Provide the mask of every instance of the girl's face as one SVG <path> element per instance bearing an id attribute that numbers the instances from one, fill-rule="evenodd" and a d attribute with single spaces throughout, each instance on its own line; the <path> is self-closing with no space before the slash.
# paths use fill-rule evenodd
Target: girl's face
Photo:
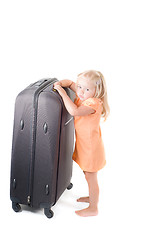
<path id="1" fill-rule="evenodd" d="M 94 84 L 90 81 L 88 79 L 82 78 L 78 78 L 76 86 L 76 93 L 77 95 L 80 99 L 82 101 L 86 100 L 86 99 L 94 97 L 95 93 L 95 89 L 96 91 Z"/>

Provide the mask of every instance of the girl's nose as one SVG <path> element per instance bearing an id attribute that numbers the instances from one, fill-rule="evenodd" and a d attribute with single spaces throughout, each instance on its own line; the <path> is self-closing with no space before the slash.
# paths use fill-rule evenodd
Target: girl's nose
<path id="1" fill-rule="evenodd" d="M 80 93 L 83 94 L 84 94 L 84 90 L 82 89 L 80 89 Z"/>

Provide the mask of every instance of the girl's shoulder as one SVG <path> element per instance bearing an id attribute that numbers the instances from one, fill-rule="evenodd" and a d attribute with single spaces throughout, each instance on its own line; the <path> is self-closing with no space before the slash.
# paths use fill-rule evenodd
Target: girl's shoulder
<path id="1" fill-rule="evenodd" d="M 89 105 L 93 104 L 92 105 L 98 104 L 96 105 L 101 105 L 102 104 L 102 100 L 98 98 L 90 98 L 86 99 L 84 102 L 83 100 L 83 104 L 91 104 Z"/>
<path id="2" fill-rule="evenodd" d="M 92 108 L 96 110 L 102 107 L 103 102 L 98 98 L 90 98 L 86 99 L 86 100 L 82 102 L 82 105 L 91 107 Z"/>

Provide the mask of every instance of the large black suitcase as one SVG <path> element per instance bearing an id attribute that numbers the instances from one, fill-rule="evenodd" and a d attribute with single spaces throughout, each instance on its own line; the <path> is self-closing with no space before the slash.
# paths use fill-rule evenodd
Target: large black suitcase
<path id="1" fill-rule="evenodd" d="M 31 207 L 40 208 L 44 208 L 45 215 L 50 219 L 53 215 L 51 208 L 57 201 L 66 188 L 71 190 L 72 184 L 70 181 L 72 174 L 72 158 L 74 138 L 74 130 L 73 117 L 68 113 L 60 96 L 56 90 L 53 90 L 53 86 L 54 82 L 59 81 L 55 78 L 51 79 L 43 79 L 30 85 L 18 94 L 15 103 L 14 123 L 13 132 L 12 149 L 11 166 L 10 195 L 13 210 L 17 212 L 21 210 L 21 206 L 19 204 L 29 205 Z M 66 88 L 65 89 L 68 95 L 73 99 L 73 93 L 70 89 Z"/>

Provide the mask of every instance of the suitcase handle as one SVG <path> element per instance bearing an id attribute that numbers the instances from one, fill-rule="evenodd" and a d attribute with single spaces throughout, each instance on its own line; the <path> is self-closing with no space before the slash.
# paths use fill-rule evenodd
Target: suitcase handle
<path id="1" fill-rule="evenodd" d="M 55 78 L 44 78 L 40 80 L 29 85 L 27 88 L 30 88 L 36 86 L 34 87 L 39 87 L 44 84 L 45 85 L 44 83 L 46 83 L 46 86 L 48 81 L 48 84 L 52 82 L 54 82 L 59 81 Z"/>
<path id="2" fill-rule="evenodd" d="M 43 83 L 48 81 L 49 80 L 51 79 L 42 79 L 34 83 L 29 85 L 29 87 L 34 87 L 32 86 L 38 87 L 42 85 Z"/>
<path id="3" fill-rule="evenodd" d="M 34 86 L 40 86 L 45 82 L 49 80 L 47 79 L 42 79 L 34 83 Z"/>

